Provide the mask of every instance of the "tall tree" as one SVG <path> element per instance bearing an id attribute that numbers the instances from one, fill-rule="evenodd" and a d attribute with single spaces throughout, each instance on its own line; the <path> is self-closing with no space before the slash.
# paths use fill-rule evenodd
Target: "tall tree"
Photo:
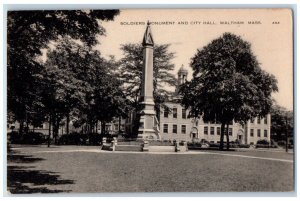
<path id="1" fill-rule="evenodd" d="M 198 49 L 196 54 L 191 60 L 191 66 L 194 72 L 192 80 L 181 87 L 180 92 L 183 96 L 182 103 L 185 107 L 190 108 L 191 116 L 198 117 L 202 116 L 205 121 L 221 121 L 220 149 L 223 149 L 225 125 L 228 128 L 228 124 L 233 120 L 242 124 L 246 123 L 250 119 L 254 118 L 258 116 L 262 117 L 269 113 L 272 105 L 272 101 L 271 96 L 272 92 L 277 91 L 277 82 L 274 76 L 269 74 L 260 68 L 260 65 L 252 52 L 250 43 L 242 40 L 242 38 L 231 33 L 224 33 L 222 36 L 214 40 L 202 49 Z M 229 142 L 228 129 L 227 130 L 227 150 L 229 147 Z"/>
<path id="2" fill-rule="evenodd" d="M 41 49 L 46 48 L 50 40 L 55 40 L 59 37 L 68 35 L 75 39 L 80 40 L 89 46 L 97 44 L 97 36 L 105 33 L 104 28 L 100 25 L 99 20 L 113 20 L 115 15 L 119 14 L 118 10 L 47 10 L 43 11 L 12 11 L 8 12 L 7 21 L 7 39 L 8 61 L 7 65 L 8 79 L 8 108 L 9 112 L 13 113 L 16 120 L 20 121 L 22 125 L 34 111 L 31 111 L 38 99 L 39 94 L 35 89 L 41 81 L 34 75 L 39 73 L 43 70 L 43 66 L 37 61 L 37 57 L 42 54 Z"/>
<path id="3" fill-rule="evenodd" d="M 119 69 L 119 76 L 118 76 L 123 83 L 124 90 L 128 99 L 131 103 L 131 109 L 137 114 L 141 108 L 140 109 L 139 100 L 141 91 L 142 83 L 143 57 L 143 48 L 141 44 L 125 44 L 121 46 L 124 57 L 120 60 Z M 172 64 L 172 60 L 174 57 L 174 53 L 168 51 L 170 44 L 164 44 L 160 45 L 154 45 L 153 58 L 153 87 L 154 91 L 153 94 L 155 104 L 155 108 L 158 119 L 159 115 L 161 106 L 165 106 L 164 102 L 167 100 L 168 96 L 173 94 L 170 90 L 166 90 L 165 86 L 171 86 L 171 87 L 176 85 L 176 80 L 175 76 L 171 73 L 174 69 L 174 64 Z M 135 115 L 134 114 L 132 136 L 138 135 L 137 134 L 139 126 L 139 115 Z"/>
<path id="4" fill-rule="evenodd" d="M 92 87 L 92 91 L 90 91 L 86 94 L 87 106 L 88 106 L 85 111 L 88 121 L 91 121 L 90 124 L 91 125 L 96 122 L 101 121 L 102 128 L 101 133 L 104 134 L 105 132 L 105 127 L 106 123 L 111 121 L 117 117 L 126 117 L 128 112 L 128 101 L 122 87 L 122 82 L 116 77 L 115 71 L 117 66 L 116 62 L 113 57 L 107 60 L 100 58 L 101 61 L 96 65 L 91 66 L 88 71 L 90 79 L 89 78 L 88 82 Z"/>
<path id="5" fill-rule="evenodd" d="M 51 116 L 54 134 L 56 137 L 61 120 L 66 117 L 67 135 L 69 131 L 70 113 L 75 109 L 81 109 L 85 103 L 84 96 L 86 92 L 92 90 L 90 85 L 87 81 L 89 74 L 87 73 L 89 68 L 100 63 L 98 57 L 89 57 L 90 54 L 96 55 L 89 47 L 80 45 L 70 38 L 66 37 L 56 42 L 58 43 L 54 50 L 49 50 L 43 74 L 44 82 L 43 88 L 49 90 L 44 90 L 43 95 L 44 99 L 43 103 L 47 113 Z"/>
<path id="6" fill-rule="evenodd" d="M 276 104 L 277 105 L 273 105 L 271 111 L 271 136 L 273 137 L 272 139 L 276 141 L 285 141 L 287 136 L 286 137 L 287 133 L 289 138 L 291 136 L 293 135 L 294 123 L 293 112 L 288 110 L 287 109 Z"/>
<path id="7" fill-rule="evenodd" d="M 124 56 L 120 61 L 119 76 L 124 83 L 126 94 L 131 101 L 134 108 L 137 109 L 138 107 L 141 88 L 142 80 L 143 58 L 143 48 L 141 44 L 126 44 L 121 46 Z M 166 90 L 165 86 L 171 86 L 171 87 L 176 85 L 176 79 L 172 72 L 174 69 L 174 64 L 171 62 L 174 57 L 174 53 L 168 51 L 170 44 L 164 44 L 160 45 L 155 45 L 153 55 L 154 91 L 154 96 L 155 108 L 158 113 L 160 106 L 172 92 L 168 90 Z"/>
<path id="8" fill-rule="evenodd" d="M 49 52 L 45 70 L 44 78 L 50 87 L 50 91 L 53 96 L 50 96 L 46 93 L 45 105 L 53 120 L 53 130 L 55 134 L 62 118 L 66 117 L 67 133 L 70 120 L 70 116 L 76 119 L 75 125 L 80 126 L 84 124 L 88 126 L 88 132 L 94 131 L 94 126 L 100 120 L 103 124 L 102 128 L 105 128 L 105 123 L 110 121 L 115 117 L 124 116 L 126 113 L 126 97 L 122 91 L 121 86 L 121 82 L 114 76 L 115 64 L 113 59 L 108 61 L 101 57 L 100 52 L 96 51 L 89 47 L 81 45 L 77 42 L 70 38 L 64 38 L 61 40 L 57 41 L 57 45 L 54 50 Z"/>

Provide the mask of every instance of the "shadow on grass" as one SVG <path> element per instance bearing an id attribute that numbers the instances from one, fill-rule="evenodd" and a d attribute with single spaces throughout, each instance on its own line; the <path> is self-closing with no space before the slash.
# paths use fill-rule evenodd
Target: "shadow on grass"
<path id="1" fill-rule="evenodd" d="M 7 156 L 7 160 L 8 162 L 19 163 L 32 163 L 44 160 L 46 159 L 40 158 L 35 158 L 31 156 L 33 155 L 22 155 L 14 154 L 10 154 Z"/>
<path id="2" fill-rule="evenodd" d="M 74 184 L 74 180 L 65 180 L 59 179 L 60 176 L 55 174 L 54 172 L 50 172 L 38 170 L 31 170 L 27 169 L 33 167 L 17 166 L 8 166 L 7 171 L 7 178 L 8 184 L 7 182 L 8 190 L 13 194 L 22 194 L 27 193 L 25 194 L 36 193 L 53 193 L 68 192 L 70 191 L 56 190 L 52 190 L 47 187 L 48 184 L 48 186 L 53 185 Z M 42 185 L 47 185 L 45 186 Z M 37 187 L 34 186 L 39 186 Z"/>
<path id="3" fill-rule="evenodd" d="M 17 151 L 9 151 L 7 158 L 8 166 L 7 167 L 7 181 L 8 191 L 13 194 L 20 194 L 43 193 L 54 193 L 69 192 L 69 190 L 53 190 L 48 187 L 55 185 L 74 184 L 74 180 L 63 180 L 58 177 L 61 177 L 54 172 L 50 172 L 39 170 L 33 170 L 34 166 L 19 166 L 9 165 L 10 164 L 15 163 L 28 164 L 38 162 L 46 159 L 41 158 L 37 158 L 30 155 L 21 154 Z"/>

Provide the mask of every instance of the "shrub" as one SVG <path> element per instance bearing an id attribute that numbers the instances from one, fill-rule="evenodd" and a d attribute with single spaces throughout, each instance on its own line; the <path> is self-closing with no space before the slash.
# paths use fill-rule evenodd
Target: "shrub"
<path id="1" fill-rule="evenodd" d="M 271 145 L 270 148 L 278 148 L 278 146 L 276 145 Z"/>
<path id="2" fill-rule="evenodd" d="M 201 143 L 199 142 L 188 142 L 188 146 L 195 147 L 201 147 Z"/>
<path id="3" fill-rule="evenodd" d="M 212 143 L 208 144 L 211 145 L 208 147 L 219 147 L 221 145 L 218 143 Z"/>
<path id="4" fill-rule="evenodd" d="M 20 144 L 22 139 L 22 135 L 15 131 L 11 131 L 13 132 L 7 133 L 7 138 L 9 143 L 14 144 Z"/>
<path id="5" fill-rule="evenodd" d="M 238 147 L 241 148 L 250 148 L 250 145 L 248 144 L 239 144 Z"/>
<path id="6" fill-rule="evenodd" d="M 35 144 L 33 145 L 41 144 L 45 143 L 47 139 L 46 139 L 45 135 L 39 132 L 30 132 L 26 134 L 21 134 L 15 131 L 8 133 L 8 139 L 10 143 L 15 144 Z"/>
<path id="7" fill-rule="evenodd" d="M 257 144 L 264 145 L 269 145 L 269 141 L 268 141 L 265 139 L 261 140 L 259 140 L 258 139 Z"/>
<path id="8" fill-rule="evenodd" d="M 200 143 L 201 143 L 204 144 L 202 143 L 209 144 L 211 143 L 205 139 L 201 139 Z"/>
<path id="9" fill-rule="evenodd" d="M 45 135 L 39 132 L 29 132 L 28 134 L 24 134 L 23 136 L 22 143 L 25 144 L 42 144 L 46 142 L 46 138 Z"/>
<path id="10" fill-rule="evenodd" d="M 264 144 L 258 144 L 257 143 L 256 148 L 269 148 L 271 146 Z"/>
<path id="11" fill-rule="evenodd" d="M 88 143 L 86 144 L 93 145 L 100 145 L 102 142 L 102 136 L 100 134 L 96 133 L 92 133 L 88 134 L 88 140 L 87 138 Z"/>
<path id="12" fill-rule="evenodd" d="M 284 141 L 279 141 L 276 143 L 280 146 L 285 146 L 286 144 L 286 142 Z"/>
<path id="13" fill-rule="evenodd" d="M 60 137 L 58 141 L 59 144 L 62 145 L 99 145 L 102 139 L 100 134 L 93 133 L 87 134 L 82 134 L 74 132 L 73 132 L 69 134 L 65 134 L 61 136 Z"/>

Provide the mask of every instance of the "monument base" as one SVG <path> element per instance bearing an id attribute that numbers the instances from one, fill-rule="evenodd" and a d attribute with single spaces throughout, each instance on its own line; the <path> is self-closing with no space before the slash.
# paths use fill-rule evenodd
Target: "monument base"
<path id="1" fill-rule="evenodd" d="M 156 117 L 155 114 L 154 110 L 143 110 L 141 113 L 139 129 L 138 130 L 138 139 L 147 140 L 158 140 L 160 139 L 159 134 L 158 122 Z"/>
<path id="2" fill-rule="evenodd" d="M 153 129 L 140 129 L 139 128 L 138 133 L 137 139 L 140 140 L 159 140 L 159 136 L 158 136 L 156 131 Z"/>

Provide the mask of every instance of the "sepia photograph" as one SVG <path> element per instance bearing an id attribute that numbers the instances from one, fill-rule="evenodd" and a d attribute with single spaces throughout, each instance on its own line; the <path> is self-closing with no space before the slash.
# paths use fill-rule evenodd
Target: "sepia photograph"
<path id="1" fill-rule="evenodd" d="M 6 192 L 7 196 L 29 195 L 77 195 L 90 193 L 188 193 L 245 192 L 249 193 L 266 192 L 295 192 L 294 121 L 293 10 L 289 8 L 275 8 L 243 9 L 226 8 L 218 9 L 165 9 L 112 9 L 8 10 L 6 14 L 7 87 L 6 130 Z"/>

